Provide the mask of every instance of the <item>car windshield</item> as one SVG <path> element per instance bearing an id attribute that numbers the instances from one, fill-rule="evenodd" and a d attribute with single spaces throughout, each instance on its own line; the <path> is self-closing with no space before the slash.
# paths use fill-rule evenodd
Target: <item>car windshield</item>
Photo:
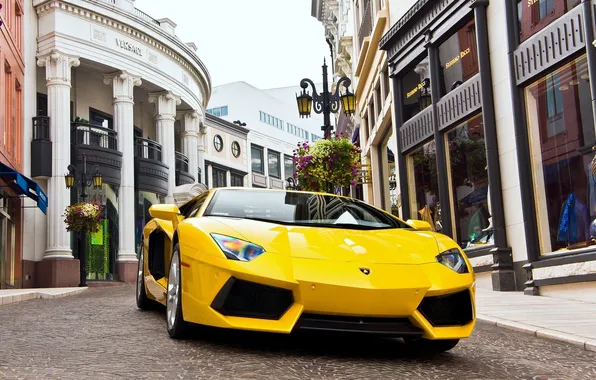
<path id="1" fill-rule="evenodd" d="M 373 229 L 410 228 L 408 225 L 395 218 L 376 209 L 361 201 L 329 195 L 312 194 L 289 191 L 229 190 L 218 190 L 205 211 L 204 216 L 211 216 L 249 219 L 288 225 L 319 227 L 331 227 L 353 229 Z"/>

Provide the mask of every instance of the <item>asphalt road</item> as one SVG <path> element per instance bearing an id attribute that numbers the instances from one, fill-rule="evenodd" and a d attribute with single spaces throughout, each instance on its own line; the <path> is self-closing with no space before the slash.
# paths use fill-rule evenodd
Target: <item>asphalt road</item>
<path id="1" fill-rule="evenodd" d="M 458 379 L 596 379 L 596 354 L 572 346 L 490 326 L 479 322 L 473 335 L 450 352 L 432 357 L 409 354 L 400 340 L 351 339 L 345 335 L 310 335 L 283 336 L 198 329 L 185 341 L 173 341 L 167 336 L 164 313 L 139 311 L 134 302 L 134 285 L 109 288 L 92 288 L 80 295 L 52 300 L 36 300 L 0 306 L 0 379 L 172 379 L 272 379 L 276 380 L 297 379 Z"/>

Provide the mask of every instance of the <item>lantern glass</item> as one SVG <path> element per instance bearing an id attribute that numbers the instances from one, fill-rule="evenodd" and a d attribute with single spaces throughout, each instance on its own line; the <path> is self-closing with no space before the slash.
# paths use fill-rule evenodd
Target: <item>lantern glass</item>
<path id="1" fill-rule="evenodd" d="M 103 185 L 103 179 L 99 171 L 93 176 L 93 183 L 95 188 L 101 188 Z"/>
<path id="2" fill-rule="evenodd" d="M 309 117 L 312 109 L 312 96 L 309 94 L 304 90 L 300 96 L 297 96 L 297 103 L 300 117 Z"/>
<path id="3" fill-rule="evenodd" d="M 348 89 L 345 94 L 341 96 L 341 99 L 344 112 L 347 116 L 349 116 L 355 113 L 355 111 L 356 99 L 354 94 L 352 94 Z"/>
<path id="4" fill-rule="evenodd" d="M 75 179 L 75 177 L 72 173 L 68 173 L 70 174 L 65 175 L 65 184 L 67 189 L 72 189 L 70 188 L 74 187 Z"/>

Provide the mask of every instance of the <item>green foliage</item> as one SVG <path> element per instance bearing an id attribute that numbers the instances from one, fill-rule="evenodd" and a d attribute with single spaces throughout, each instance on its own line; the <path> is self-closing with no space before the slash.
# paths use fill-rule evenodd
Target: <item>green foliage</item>
<path id="1" fill-rule="evenodd" d="M 94 201 L 95 202 L 85 202 L 68 206 L 65 211 L 64 217 L 65 217 L 64 221 L 67 226 L 67 231 L 82 232 L 97 232 L 102 218 L 102 212 L 103 208 L 98 202 Z"/>
<path id="2" fill-rule="evenodd" d="M 355 184 L 358 174 L 357 167 L 361 159 L 361 150 L 345 137 L 340 138 L 320 139 L 316 141 L 311 145 L 307 142 L 299 143 L 294 152 L 294 161 L 296 165 L 296 170 L 295 179 L 301 189 L 306 191 L 331 192 L 334 187 L 347 187 Z"/>

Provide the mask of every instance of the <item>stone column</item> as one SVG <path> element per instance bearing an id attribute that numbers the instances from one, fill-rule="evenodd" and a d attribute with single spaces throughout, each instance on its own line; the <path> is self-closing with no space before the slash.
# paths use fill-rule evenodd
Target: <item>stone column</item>
<path id="1" fill-rule="evenodd" d="M 175 179 L 175 130 L 176 106 L 181 104 L 181 98 L 170 91 L 163 91 L 149 94 L 149 102 L 155 104 L 156 116 L 156 135 L 158 143 L 162 145 L 162 162 L 168 166 L 169 170 L 168 193 L 166 197 L 166 203 L 175 203 L 174 199 Z"/>
<path id="2" fill-rule="evenodd" d="M 198 159 L 197 157 L 198 167 L 201 172 L 201 178 L 200 183 L 206 184 L 207 172 L 205 167 L 205 163 L 206 149 L 205 143 L 207 132 L 206 126 L 204 124 L 204 120 L 202 117 L 199 123 L 198 155 Z"/>
<path id="3" fill-rule="evenodd" d="M 141 85 L 141 79 L 124 71 L 104 75 L 104 84 L 113 86 L 114 127 L 118 137 L 118 148 L 122 153 L 121 182 L 119 188 L 118 202 L 119 226 L 119 247 L 117 261 L 119 279 L 127 283 L 135 282 L 136 278 L 137 258 L 135 247 L 135 205 L 134 172 L 134 87 Z"/>
<path id="4" fill-rule="evenodd" d="M 71 245 L 70 234 L 66 229 L 63 216 L 66 208 L 70 203 L 70 192 L 65 186 L 64 175 L 67 171 L 67 166 L 71 163 L 70 128 L 70 110 L 71 68 L 81 65 L 78 57 L 65 54 L 53 49 L 50 53 L 38 56 L 37 65 L 46 68 L 46 80 L 48 100 L 48 115 L 50 119 L 50 137 L 53 145 L 52 176 L 48 179 L 47 240 L 42 266 L 41 271 L 47 273 L 37 275 L 40 286 L 73 286 L 78 284 L 79 280 L 78 260 L 73 260 Z"/>
<path id="5" fill-rule="evenodd" d="M 189 158 L 189 173 L 194 176 L 195 179 L 194 183 L 198 183 L 198 170 L 199 166 L 198 161 L 199 128 L 199 114 L 195 111 L 179 112 L 179 115 L 182 121 L 183 125 L 182 141 L 183 153 Z"/>

